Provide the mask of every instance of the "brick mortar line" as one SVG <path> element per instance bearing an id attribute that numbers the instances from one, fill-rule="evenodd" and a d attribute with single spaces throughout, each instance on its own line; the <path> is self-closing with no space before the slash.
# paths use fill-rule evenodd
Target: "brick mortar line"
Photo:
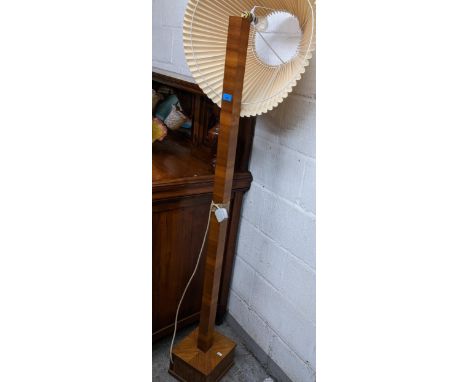
<path id="1" fill-rule="evenodd" d="M 293 306 L 298 315 L 305 319 L 308 323 L 309 322 L 313 323 L 302 311 L 298 309 L 292 301 L 278 289 L 269 281 L 259 273 L 245 260 L 240 256 L 239 255 L 240 260 L 244 262 L 249 267 L 253 270 L 256 275 L 267 283 L 268 287 L 269 286 L 279 294 L 289 303 Z M 236 289 L 231 287 L 231 291 Z M 251 294 L 248 299 L 251 300 Z M 250 308 L 250 303 L 248 305 Z"/>
<path id="2" fill-rule="evenodd" d="M 274 192 L 266 185 L 264 185 L 260 183 L 254 179 L 251 184 L 254 185 L 260 188 L 271 195 L 275 196 L 278 199 L 284 202 L 299 212 L 303 213 L 306 217 L 313 218 L 315 222 L 316 220 L 316 214 L 312 212 L 308 212 L 301 207 L 301 206 L 296 203 L 293 202 Z M 252 188 L 248 191 L 248 192 L 252 192 Z"/>
<path id="3" fill-rule="evenodd" d="M 277 246 L 279 248 L 298 261 L 301 265 L 306 267 L 310 270 L 314 272 L 316 272 L 316 268 L 311 266 L 303 260 L 284 247 L 279 243 L 272 238 L 267 234 L 260 229 L 259 229 L 254 225 L 247 219 L 245 219 L 247 223 L 261 235 Z M 236 254 L 240 253 L 238 252 L 240 251 L 236 250 Z"/>
<path id="4" fill-rule="evenodd" d="M 308 155 L 296 149 L 291 148 L 291 147 L 284 144 L 281 144 L 278 140 L 277 142 L 268 140 L 268 139 L 262 136 L 256 135 L 254 137 L 254 145 L 255 143 L 255 139 L 263 140 L 264 141 L 280 147 L 286 150 L 294 153 L 297 154 L 307 161 L 313 160 L 316 161 L 316 157 Z"/>
<path id="5" fill-rule="evenodd" d="M 244 219 L 253 227 L 260 233 L 274 243 L 279 248 L 283 250 L 303 264 L 307 266 L 309 268 L 316 272 L 316 267 L 311 266 L 302 259 L 283 246 L 282 244 L 276 241 L 265 232 L 258 228 L 246 217 L 242 216 L 242 219 Z"/>
<path id="6" fill-rule="evenodd" d="M 316 94 L 314 94 L 311 96 L 307 96 L 299 93 L 295 93 L 293 89 L 293 92 L 289 94 L 288 98 L 296 98 L 307 101 L 307 102 L 316 103 Z"/>
<path id="7" fill-rule="evenodd" d="M 310 362 L 306 360 L 305 360 L 293 349 L 291 347 L 281 335 L 273 328 L 271 326 L 262 315 L 257 312 L 252 308 L 250 306 L 242 297 L 231 288 L 232 293 L 234 293 L 239 300 L 246 305 L 248 311 L 250 311 L 258 317 L 267 327 L 269 329 L 273 332 L 273 334 L 277 336 L 290 351 L 302 362 L 308 367 L 309 367 L 313 370 L 310 366 Z M 316 326 L 314 323 L 313 326 L 316 330 Z M 260 347 L 258 344 L 257 345 Z"/>

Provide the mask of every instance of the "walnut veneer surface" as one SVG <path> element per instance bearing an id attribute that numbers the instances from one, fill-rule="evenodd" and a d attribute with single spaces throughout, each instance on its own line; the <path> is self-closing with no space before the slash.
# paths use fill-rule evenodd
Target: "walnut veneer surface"
<path id="1" fill-rule="evenodd" d="M 153 178 L 153 182 L 159 183 L 176 179 L 195 177 L 214 174 L 214 170 L 210 162 L 211 156 L 206 151 L 201 148 L 193 147 L 188 141 L 178 141 L 170 135 L 162 142 L 155 142 L 153 150 L 153 167 L 152 172 Z"/>

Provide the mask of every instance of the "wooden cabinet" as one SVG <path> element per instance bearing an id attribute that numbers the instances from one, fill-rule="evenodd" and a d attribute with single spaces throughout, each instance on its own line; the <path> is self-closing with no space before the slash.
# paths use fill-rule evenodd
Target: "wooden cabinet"
<path id="1" fill-rule="evenodd" d="M 212 193 L 214 168 L 212 164 L 214 150 L 209 145 L 208 130 L 219 115 L 219 108 L 206 97 L 196 85 L 153 73 L 153 89 L 163 85 L 173 88 L 181 102 L 183 109 L 192 118 L 193 126 L 189 133 L 170 132 L 165 141 L 153 143 L 153 168 L 152 179 L 153 203 L 153 341 L 172 333 L 177 305 L 187 282 L 194 269 L 205 232 Z M 244 193 L 250 188 L 252 177 L 248 169 L 256 118 L 246 118 L 241 120 L 236 165 L 231 202 L 231 209 L 218 305 L 218 321 L 222 320 L 226 310 L 241 210 Z M 179 314 L 179 328 L 197 321 L 199 316 L 201 300 L 204 259 L 186 295 Z"/>

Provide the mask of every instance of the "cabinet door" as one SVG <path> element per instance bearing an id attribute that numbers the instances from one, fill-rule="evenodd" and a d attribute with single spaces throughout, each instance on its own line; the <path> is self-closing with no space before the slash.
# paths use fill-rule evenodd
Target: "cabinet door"
<path id="1" fill-rule="evenodd" d="M 170 333 L 173 327 L 177 306 L 186 285 L 195 267 L 206 227 L 210 202 L 210 197 L 202 196 L 182 200 L 178 202 L 159 203 L 153 206 L 153 323 L 153 339 L 159 338 Z M 204 254 L 197 272 L 187 292 L 179 313 L 179 321 L 181 327 L 198 319 L 201 302 L 202 280 L 204 258 Z"/>

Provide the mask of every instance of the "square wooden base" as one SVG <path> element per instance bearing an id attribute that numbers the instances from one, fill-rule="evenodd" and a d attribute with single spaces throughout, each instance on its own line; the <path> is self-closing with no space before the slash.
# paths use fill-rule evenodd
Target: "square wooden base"
<path id="1" fill-rule="evenodd" d="M 216 382 L 221 380 L 221 379 L 234 363 L 234 350 L 236 346 L 235 342 L 215 331 L 213 345 L 206 353 L 197 348 L 198 328 L 184 339 L 173 349 L 172 356 L 174 363 L 170 365 L 169 373 L 181 382 Z"/>

